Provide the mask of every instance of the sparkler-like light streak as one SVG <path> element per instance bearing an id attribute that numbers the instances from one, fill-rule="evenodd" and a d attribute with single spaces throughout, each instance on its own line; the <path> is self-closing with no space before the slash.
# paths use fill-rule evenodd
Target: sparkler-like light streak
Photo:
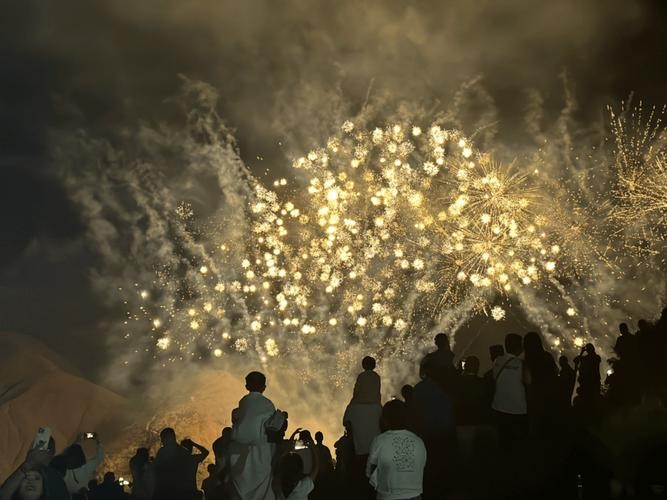
<path id="1" fill-rule="evenodd" d="M 663 124 L 665 109 L 652 108 L 645 119 L 641 102 L 637 107 L 627 111 L 624 106 L 619 114 L 610 109 L 611 121 L 615 150 L 617 181 L 614 189 L 615 203 L 611 217 L 625 237 L 629 239 L 633 250 L 656 252 L 661 250 L 654 245 L 663 242 L 667 231 L 667 132 Z"/>

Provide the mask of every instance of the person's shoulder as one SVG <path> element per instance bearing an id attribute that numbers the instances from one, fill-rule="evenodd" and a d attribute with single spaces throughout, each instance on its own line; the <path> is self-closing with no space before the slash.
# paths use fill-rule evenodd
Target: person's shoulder
<path id="1" fill-rule="evenodd" d="M 497 359 L 495 359 L 493 362 L 493 366 L 495 367 L 499 367 L 503 363 L 509 358 L 509 354 L 507 353 L 505 353 L 495 358 Z"/>
<path id="2" fill-rule="evenodd" d="M 405 436 L 415 439 L 417 441 L 423 442 L 422 441 L 422 439 L 415 433 L 407 429 L 402 429 L 404 430 L 397 431 L 399 432 Z"/>
<path id="3" fill-rule="evenodd" d="M 310 476 L 304 476 L 299 482 L 297 486 L 299 489 L 299 493 L 306 495 L 313 491 L 314 487 L 314 482 Z"/>
<path id="4" fill-rule="evenodd" d="M 423 357 L 423 361 L 427 361 L 437 356 L 438 351 L 436 350 L 437 351 L 433 351 L 426 353 Z"/>

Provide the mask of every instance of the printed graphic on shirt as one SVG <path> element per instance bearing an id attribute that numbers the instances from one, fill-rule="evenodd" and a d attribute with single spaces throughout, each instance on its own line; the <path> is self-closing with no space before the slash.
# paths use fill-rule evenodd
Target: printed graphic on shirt
<path id="1" fill-rule="evenodd" d="M 415 470 L 415 444 L 414 440 L 406 436 L 394 436 L 392 439 L 392 443 L 394 450 L 393 462 L 399 472 L 411 472 Z"/>

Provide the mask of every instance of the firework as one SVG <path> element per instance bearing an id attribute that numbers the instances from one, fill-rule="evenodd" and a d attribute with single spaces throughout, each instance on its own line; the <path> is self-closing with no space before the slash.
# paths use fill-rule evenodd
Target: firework
<path id="1" fill-rule="evenodd" d="M 603 153 L 579 156 L 554 140 L 530 156 L 503 163 L 497 150 L 482 150 L 460 130 L 413 116 L 377 126 L 361 118 L 344 122 L 332 138 L 293 160 L 290 175 L 264 182 L 253 176 L 238 156 L 237 147 L 213 110 L 206 119 L 197 122 L 206 128 L 201 145 L 199 128 L 169 142 L 187 145 L 182 157 L 208 180 L 213 172 L 218 180 L 220 205 L 210 209 L 198 202 L 198 194 L 183 196 L 179 186 L 200 185 L 191 172 L 177 178 L 178 188 L 164 182 L 151 148 L 140 162 L 143 168 L 123 170 L 131 204 L 113 194 L 108 167 L 95 175 L 70 177 L 78 201 L 83 203 L 108 267 L 105 276 L 118 276 L 112 289 L 123 294 L 129 312 L 120 332 L 138 358 L 148 352 L 163 363 L 208 358 L 229 360 L 228 352 L 254 356 L 263 363 L 292 355 L 346 374 L 360 351 L 383 357 L 416 355 L 435 329 L 454 331 L 479 311 L 495 321 L 525 315 L 557 350 L 566 350 L 604 335 L 620 310 L 631 306 L 621 286 L 629 287 L 641 263 L 646 270 L 655 269 L 655 259 L 639 259 L 616 234 L 629 239 L 638 227 L 654 236 L 664 232 L 665 162 L 663 129 L 628 124 L 642 120 L 613 117 L 614 169 L 599 170 L 610 163 Z M 147 231 L 131 230 L 131 260 L 119 257 L 110 223 L 120 232 L 137 226 L 136 206 L 145 216 Z M 89 196 L 102 182 L 110 216 L 102 215 L 97 202 Z M 90 161 L 76 161 L 93 165 L 101 155 L 93 143 Z"/>
<path id="2" fill-rule="evenodd" d="M 627 237 L 635 238 L 639 237 L 651 247 L 650 243 L 664 240 L 667 228 L 667 134 L 662 123 L 665 111 L 664 106 L 661 111 L 653 107 L 645 119 L 641 105 L 627 112 L 623 107 L 619 116 L 610 110 L 615 150 L 617 180 L 614 190 L 616 204 L 613 209 L 612 218 Z"/>
<path id="3" fill-rule="evenodd" d="M 221 241 L 214 246 L 223 249 L 218 263 L 198 266 L 198 277 L 206 284 L 198 290 L 197 307 L 173 311 L 172 322 L 187 325 L 194 338 L 201 339 L 202 329 L 225 330 L 224 342 L 241 353 L 252 345 L 264 360 L 298 348 L 311 338 L 336 332 L 378 345 L 386 338 L 396 339 L 420 330 L 443 309 L 472 299 L 473 309 L 488 309 L 495 294 L 507 294 L 520 287 L 544 287 L 557 272 L 560 247 L 557 236 L 544 229 L 549 209 L 537 191 L 531 176 L 494 162 L 491 156 L 480 151 L 460 131 L 444 129 L 437 125 L 394 124 L 367 130 L 346 121 L 339 135 L 294 161 L 292 167 L 302 173 L 303 184 L 277 179 L 270 190 L 253 179 L 252 198 L 246 201 L 251 226 L 243 245 L 228 249 Z M 189 343 L 186 338 L 176 344 L 165 336 L 158 336 L 158 346 L 164 350 Z M 231 316 L 236 318 L 236 329 L 245 332 L 240 337 L 227 334 Z M 490 313 L 500 321 L 506 312 L 497 306 Z M 218 275 L 213 269 L 232 269 L 229 277 Z"/>

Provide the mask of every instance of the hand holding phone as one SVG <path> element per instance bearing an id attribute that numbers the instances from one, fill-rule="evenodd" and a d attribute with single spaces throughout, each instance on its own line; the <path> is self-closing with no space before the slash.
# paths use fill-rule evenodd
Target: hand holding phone
<path id="1" fill-rule="evenodd" d="M 300 439 L 295 441 L 294 450 L 299 450 L 306 449 L 307 447 L 306 443 L 302 440 Z"/>
<path id="2" fill-rule="evenodd" d="M 50 427 L 40 427 L 37 432 L 33 441 L 31 449 L 36 449 L 44 451 L 48 451 L 49 444 L 51 437 L 52 433 Z"/>

